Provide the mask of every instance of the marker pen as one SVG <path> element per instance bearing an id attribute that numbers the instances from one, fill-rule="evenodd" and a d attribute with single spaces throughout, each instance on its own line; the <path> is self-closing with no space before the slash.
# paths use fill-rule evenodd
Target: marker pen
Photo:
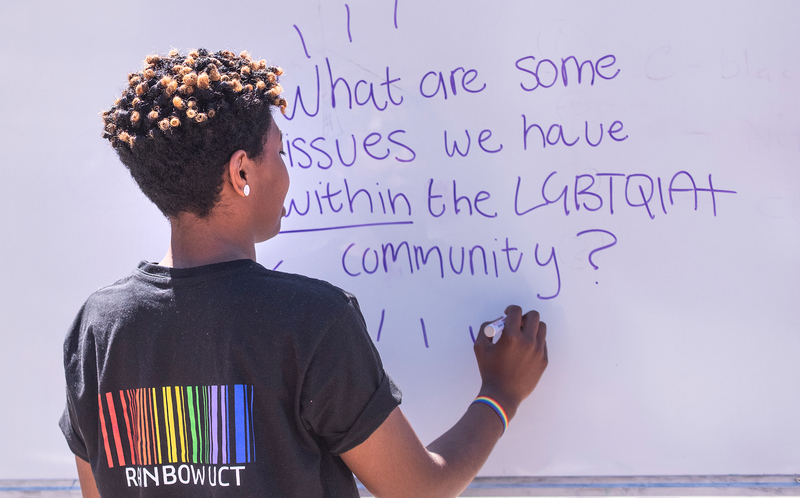
<path id="1" fill-rule="evenodd" d="M 483 330 L 484 333 L 487 337 L 492 338 L 497 334 L 503 332 L 506 317 L 504 316 L 500 318 L 485 326 Z"/>

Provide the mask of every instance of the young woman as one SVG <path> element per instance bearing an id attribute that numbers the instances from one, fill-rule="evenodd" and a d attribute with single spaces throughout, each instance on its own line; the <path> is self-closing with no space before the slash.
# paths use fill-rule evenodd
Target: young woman
<path id="1" fill-rule="evenodd" d="M 510 305 L 504 332 L 496 345 L 482 333 L 474 344 L 482 379 L 478 398 L 453 428 L 425 448 L 399 409 L 400 391 L 385 371 L 367 331 L 355 297 L 327 283 L 301 276 L 270 271 L 256 263 L 255 245 L 279 233 L 289 179 L 283 160 L 282 134 L 272 117 L 272 108 L 285 108 L 278 79 L 282 70 L 241 53 L 196 51 L 147 57 L 143 71 L 128 75 L 129 87 L 104 116 L 105 135 L 142 190 L 171 221 L 171 244 L 160 263 L 141 262 L 132 274 L 88 297 L 65 340 L 67 403 L 60 425 L 76 459 L 84 496 L 261 496 L 300 497 L 357 496 L 353 472 L 375 496 L 456 496 L 478 472 L 522 400 L 532 392 L 547 364 L 546 327 L 537 314 Z"/>

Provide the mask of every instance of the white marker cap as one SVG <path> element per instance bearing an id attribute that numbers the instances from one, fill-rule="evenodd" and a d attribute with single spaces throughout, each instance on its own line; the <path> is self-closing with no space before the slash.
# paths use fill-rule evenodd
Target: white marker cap
<path id="1" fill-rule="evenodd" d="M 506 317 L 505 316 L 496 320 L 491 323 L 486 325 L 483 329 L 484 334 L 489 338 L 493 338 L 497 334 L 503 331 Z"/>

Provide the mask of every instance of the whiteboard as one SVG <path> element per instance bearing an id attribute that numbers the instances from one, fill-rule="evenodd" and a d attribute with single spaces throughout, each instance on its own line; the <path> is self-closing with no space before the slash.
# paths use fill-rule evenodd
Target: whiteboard
<path id="1" fill-rule="evenodd" d="M 800 332 L 800 6 L 795 2 L 508 2 L 469 5 L 453 1 L 242 2 L 226 13 L 214 2 L 147 3 L 85 2 L 77 6 L 46 0 L 0 7 L 0 40 L 19 63 L 4 65 L 0 86 L 2 145 L 7 184 L 2 203 L 3 315 L 2 384 L 0 479 L 73 477 L 75 463 L 55 424 L 63 407 L 62 338 L 81 303 L 92 291 L 128 273 L 142 258 L 158 262 L 168 246 L 169 225 L 139 192 L 100 134 L 99 110 L 109 107 L 129 72 L 150 52 L 195 48 L 244 50 L 283 67 L 288 113 L 276 119 L 284 134 L 291 181 L 282 234 L 258 247 L 258 260 L 266 267 L 325 279 L 356 294 L 386 367 L 405 393 L 402 407 L 424 442 L 433 440 L 459 419 L 480 386 L 470 338 L 481 322 L 498 317 L 509 302 L 540 311 L 548 326 L 550 365 L 533 395 L 522 407 L 480 474 L 490 476 L 785 474 L 799 472 Z M 41 61 L 48 77 L 25 78 Z"/>

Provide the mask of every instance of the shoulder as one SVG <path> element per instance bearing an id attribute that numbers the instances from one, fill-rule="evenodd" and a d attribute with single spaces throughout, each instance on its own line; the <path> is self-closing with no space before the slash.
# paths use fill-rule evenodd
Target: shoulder
<path id="1" fill-rule="evenodd" d="M 137 282 L 132 273 L 113 283 L 100 288 L 87 297 L 76 316 L 69 333 L 73 335 L 86 330 L 88 324 L 97 323 L 107 319 L 111 319 L 115 316 L 120 317 L 125 315 L 124 308 L 129 303 L 137 300 L 130 297 L 137 295 Z"/>
<path id="2" fill-rule="evenodd" d="M 286 273 L 262 269 L 258 276 L 270 286 L 280 290 L 284 293 L 283 298 L 290 300 L 306 300 L 316 304 L 326 304 L 336 306 L 346 306 L 355 301 L 355 297 L 350 293 L 328 282 L 297 274 Z"/>
<path id="3" fill-rule="evenodd" d="M 157 301 L 180 299 L 187 294 L 211 300 L 216 299 L 238 300 L 250 304 L 259 301 L 290 302 L 295 305 L 322 306 L 337 308 L 348 306 L 356 301 L 353 295 L 325 281 L 301 275 L 269 270 L 254 261 L 240 260 L 203 267 L 182 269 L 167 268 L 143 262 L 130 274 L 109 285 L 99 289 L 88 297 L 82 309 L 83 313 L 94 313 L 110 310 L 117 313 L 132 307 L 147 307 Z"/>
<path id="4" fill-rule="evenodd" d="M 256 292 L 248 292 L 246 285 L 238 286 L 237 292 L 249 293 L 248 299 L 267 300 L 276 316 L 283 316 L 308 330 L 312 329 L 324 332 L 338 322 L 343 322 L 359 327 L 365 327 L 358 302 L 354 295 L 328 282 L 302 275 L 273 271 L 262 268 L 251 275 L 259 288 Z"/>
<path id="5" fill-rule="evenodd" d="M 312 348 L 333 327 L 361 329 L 366 327 L 357 302 L 353 295 L 327 282 L 301 275 L 268 270 L 254 261 L 240 260 L 205 267 L 174 269 L 143 263 L 128 276 L 93 293 L 86 301 L 68 335 L 66 349 L 76 351 L 79 342 L 89 341 L 101 347 L 119 331 L 188 326 L 203 327 L 211 323 L 237 334 L 270 330 L 270 337 L 284 337 Z"/>

